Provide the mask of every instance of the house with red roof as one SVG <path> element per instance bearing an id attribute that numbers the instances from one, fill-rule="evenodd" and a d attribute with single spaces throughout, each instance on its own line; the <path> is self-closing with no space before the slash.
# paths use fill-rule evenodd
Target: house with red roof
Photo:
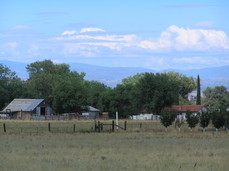
<path id="1" fill-rule="evenodd" d="M 170 107 L 167 107 L 163 110 L 167 111 L 171 111 L 179 113 L 178 117 L 177 115 L 178 119 L 185 120 L 186 118 L 186 112 L 189 111 L 196 115 L 198 113 L 206 112 L 208 110 L 205 105 L 174 105 Z"/>

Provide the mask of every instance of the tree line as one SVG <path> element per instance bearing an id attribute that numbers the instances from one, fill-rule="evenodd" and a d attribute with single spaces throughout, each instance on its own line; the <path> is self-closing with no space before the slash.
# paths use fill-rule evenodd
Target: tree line
<path id="1" fill-rule="evenodd" d="M 43 61 L 38 61 L 30 64 L 26 67 L 29 77 L 27 80 L 22 80 L 12 71 L 6 66 L 0 65 L 0 110 L 4 108 L 7 104 L 15 98 L 40 98 L 44 99 L 55 109 L 57 113 L 76 112 L 80 113 L 81 109 L 81 106 L 90 105 L 101 110 L 99 111 L 109 112 L 110 117 L 114 117 L 116 111 L 118 111 L 121 118 L 125 118 L 131 115 L 143 112 L 150 112 L 160 114 L 163 108 L 173 105 L 182 104 L 192 104 L 187 99 L 189 93 L 196 89 L 197 85 L 197 80 L 192 77 L 188 77 L 182 74 L 174 72 L 160 73 L 140 73 L 122 80 L 122 83 L 113 88 L 107 86 L 97 81 L 89 81 L 84 79 L 86 73 L 80 73 L 70 70 L 70 66 L 66 64 L 55 64 L 50 60 L 45 60 Z"/>

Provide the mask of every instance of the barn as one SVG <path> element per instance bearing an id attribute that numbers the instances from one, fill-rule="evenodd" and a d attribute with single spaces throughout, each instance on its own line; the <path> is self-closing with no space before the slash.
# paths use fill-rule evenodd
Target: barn
<path id="1" fill-rule="evenodd" d="M 4 108 L 2 112 L 10 114 L 12 118 L 17 119 L 30 119 L 34 116 L 48 116 L 52 115 L 54 111 L 44 99 L 14 99 L 9 105 Z"/>

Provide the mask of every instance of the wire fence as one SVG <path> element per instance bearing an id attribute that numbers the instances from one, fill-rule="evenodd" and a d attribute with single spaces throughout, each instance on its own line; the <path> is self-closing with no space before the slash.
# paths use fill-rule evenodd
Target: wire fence
<path id="1" fill-rule="evenodd" d="M 31 121 L 15 120 L 0 120 L 0 133 L 81 133 L 104 132 L 125 132 L 123 131 L 132 132 L 154 132 L 156 133 L 165 132 L 165 129 L 159 121 L 152 120 L 142 121 L 124 120 L 120 120 L 118 126 L 113 120 L 85 120 L 51 121 L 35 121 L 29 120 Z M 179 129 L 173 124 L 168 128 L 167 132 L 190 132 L 190 129 L 186 123 Z M 215 128 L 211 125 L 206 128 L 206 132 L 215 132 Z M 202 127 L 198 126 L 191 131 L 193 132 L 202 132 Z M 217 131 L 220 132 L 225 132 L 225 128 L 222 128 Z"/>

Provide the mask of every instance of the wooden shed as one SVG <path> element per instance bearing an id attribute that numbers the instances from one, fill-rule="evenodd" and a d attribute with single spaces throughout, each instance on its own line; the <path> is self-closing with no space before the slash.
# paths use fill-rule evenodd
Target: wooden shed
<path id="1" fill-rule="evenodd" d="M 15 99 L 2 111 L 9 114 L 10 114 L 12 118 L 19 119 L 31 119 L 31 117 L 36 116 L 48 116 L 52 115 L 54 111 L 52 109 L 47 102 L 43 99 Z"/>

